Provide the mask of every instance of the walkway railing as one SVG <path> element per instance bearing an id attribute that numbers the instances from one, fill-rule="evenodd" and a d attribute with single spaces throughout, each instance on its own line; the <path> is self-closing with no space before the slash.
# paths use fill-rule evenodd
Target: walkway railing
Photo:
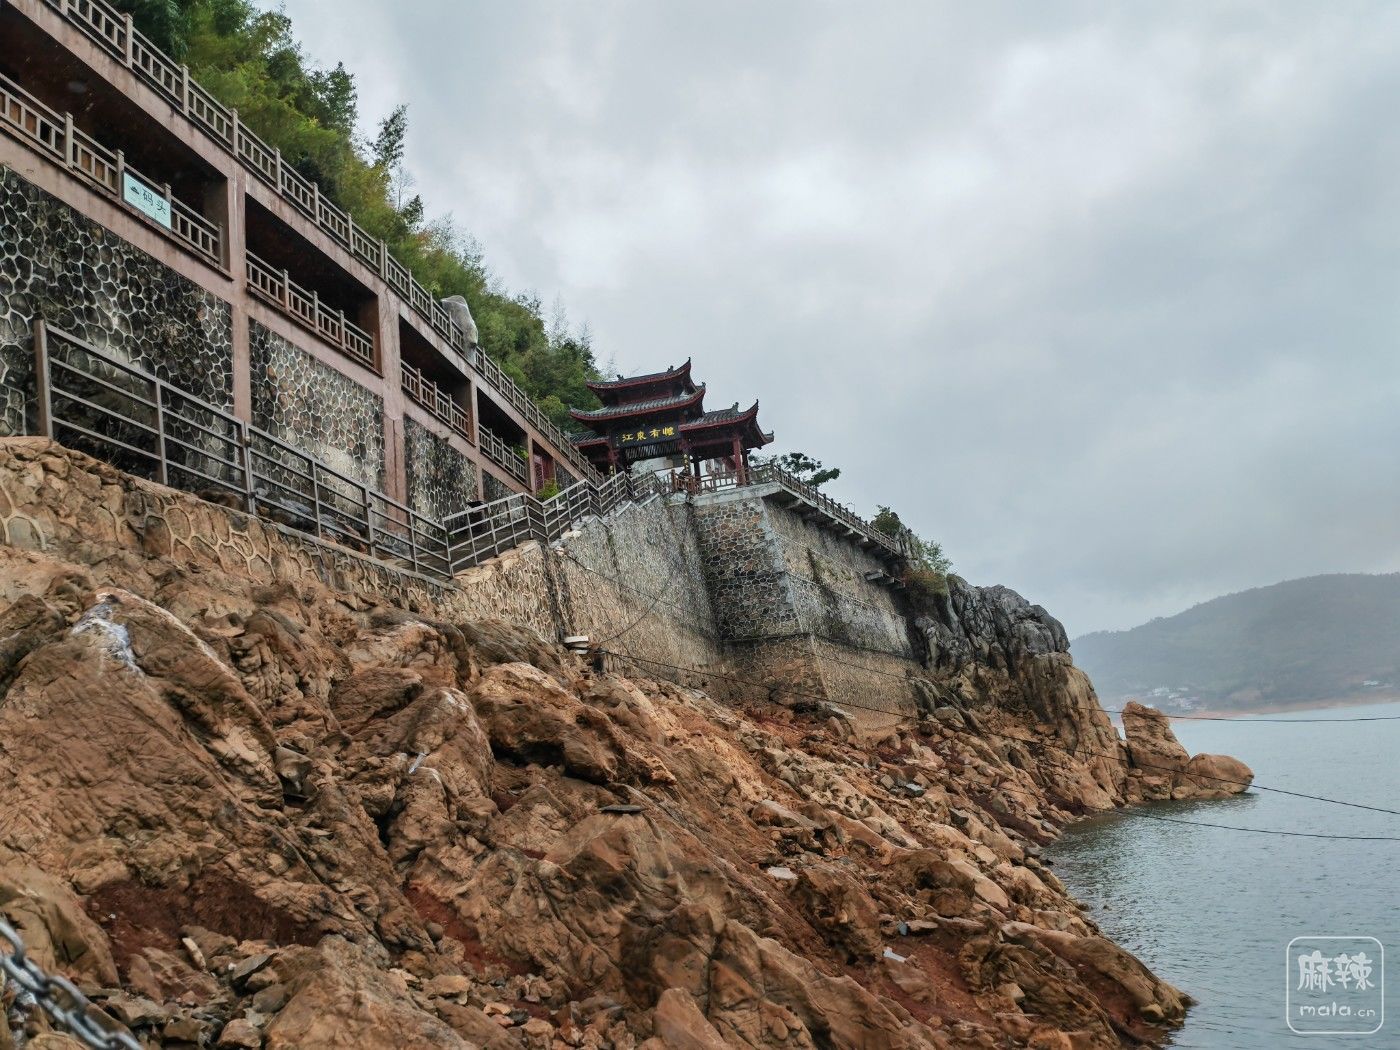
<path id="1" fill-rule="evenodd" d="M 280 153 L 241 124 L 237 110 L 222 104 L 190 78 L 188 69 L 163 53 L 133 26 L 131 15 L 121 13 L 104 0 L 44 0 L 49 5 L 137 75 L 293 206 L 389 284 L 438 335 L 465 356 L 470 356 L 468 339 L 446 310 L 403 264 L 392 258 L 384 241 L 371 236 L 344 210 L 322 196 L 318 186 L 285 163 Z M 579 474 L 595 481 L 603 480 L 594 467 L 575 450 L 571 442 L 497 366 L 482 354 L 482 370 L 494 387 L 546 437 Z"/>
<path id="2" fill-rule="evenodd" d="M 372 370 L 376 369 L 373 339 L 370 334 L 346 318 L 343 311 L 331 309 L 321 302 L 318 293 L 306 290 L 290 280 L 287 270 L 278 270 L 248 251 L 246 257 L 248 286 L 253 292 L 329 342 L 348 356 Z"/>
<path id="3" fill-rule="evenodd" d="M 585 517 L 604 515 L 620 504 L 675 492 L 694 493 L 773 483 L 820 513 L 896 555 L 904 553 L 898 541 L 878 531 L 847 509 L 774 466 L 758 467 L 745 476 L 730 472 L 696 479 L 679 474 L 616 475 L 599 484 L 581 480 L 546 501 L 522 493 L 470 508 L 441 521 L 417 512 L 280 439 L 136 367 L 117 360 L 75 336 L 38 320 L 35 325 L 36 389 L 39 433 L 105 460 L 120 469 L 265 518 L 416 572 L 445 578 L 529 540 L 552 542 Z M 482 449 L 525 472 L 524 461 L 488 430 L 481 429 Z"/>
<path id="4" fill-rule="evenodd" d="M 112 358 L 74 336 L 40 322 L 36 324 L 35 350 L 40 433 L 113 464 L 124 471 L 178 488 L 217 503 L 247 511 L 404 568 L 439 577 L 449 576 L 448 535 L 441 522 L 420 514 L 283 441 L 139 369 Z"/>
<path id="5" fill-rule="evenodd" d="M 171 195 L 170 188 L 146 177 L 126 163 L 122 151 L 111 151 L 75 127 L 71 114 L 61 114 L 44 105 L 9 79 L 0 75 L 0 127 L 109 194 L 156 229 L 161 230 L 215 266 L 223 267 L 222 229 Z M 168 225 L 127 202 L 128 183 L 133 192 L 149 198 L 151 209 L 168 218 Z"/>
<path id="6" fill-rule="evenodd" d="M 481 373 L 488 383 L 502 393 L 508 402 L 516 408 L 528 422 L 564 453 L 567 460 L 584 477 L 600 484 L 604 477 L 576 449 L 571 439 L 545 415 L 533 401 L 485 352 L 481 350 L 479 365 Z"/>
<path id="7" fill-rule="evenodd" d="M 585 517 L 604 515 L 622 503 L 635 502 L 671 491 L 664 476 L 650 475 L 634 478 L 628 474 L 618 474 L 597 485 L 583 480 L 544 501 L 528 494 L 516 494 L 469 509 L 448 517 L 444 523 L 451 538 L 451 566 L 455 574 L 531 540 L 547 544 L 561 537 Z"/>
<path id="8" fill-rule="evenodd" d="M 683 470 L 670 475 L 673 490 L 694 495 L 752 485 L 775 484 L 812 510 L 896 555 L 903 556 L 907 553 L 899 539 L 879 530 L 846 507 L 772 463 L 751 468 L 743 475 L 736 472 L 722 472 L 696 477 Z"/>
<path id="9" fill-rule="evenodd" d="M 446 391 L 425 377 L 422 371 L 404 362 L 402 366 L 402 388 L 409 397 L 469 442 L 473 442 L 470 413 L 456 402 Z"/>
<path id="10" fill-rule="evenodd" d="M 482 451 L 487 457 L 507 471 L 523 484 L 527 481 L 528 474 L 525 460 L 512 448 L 493 432 L 483 426 L 479 428 L 479 444 Z"/>

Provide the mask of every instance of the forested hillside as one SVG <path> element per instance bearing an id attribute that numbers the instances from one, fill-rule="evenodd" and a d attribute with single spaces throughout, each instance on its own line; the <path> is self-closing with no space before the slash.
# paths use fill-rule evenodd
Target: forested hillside
<path id="1" fill-rule="evenodd" d="M 357 100 L 354 76 L 341 65 L 329 70 L 314 67 L 300 50 L 290 20 L 280 11 L 261 11 L 247 0 L 115 0 L 117 7 L 132 14 L 138 28 L 162 48 L 189 66 L 193 77 L 227 105 L 237 107 L 241 119 L 303 175 L 314 180 L 370 233 L 387 241 L 391 250 L 437 298 L 460 293 L 468 300 L 479 327 L 481 344 L 558 424 L 569 427 L 566 405 L 591 406 L 597 402 L 583 384 L 598 374 L 586 331 L 572 332 L 559 312 L 546 320 L 538 297 L 507 293 L 493 277 L 474 241 L 447 218 L 429 220 L 403 168 L 403 149 L 408 117 L 406 106 L 384 116 L 372 141 L 357 141 Z"/>
<path id="2" fill-rule="evenodd" d="M 1154 689 L 1167 691 L 1149 699 L 1165 709 L 1183 709 L 1194 696 L 1200 706 L 1245 709 L 1255 706 L 1394 695 L 1400 682 L 1400 574 L 1380 575 L 1340 574 L 1304 578 L 1213 599 L 1172 617 L 1157 619 L 1128 631 L 1091 633 L 1073 641 L 1074 662 L 1087 671 L 1105 702 L 1149 695 Z"/>

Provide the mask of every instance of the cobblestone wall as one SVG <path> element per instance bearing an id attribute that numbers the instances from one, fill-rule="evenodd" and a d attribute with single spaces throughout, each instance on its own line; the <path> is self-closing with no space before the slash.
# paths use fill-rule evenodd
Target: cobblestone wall
<path id="1" fill-rule="evenodd" d="M 483 499 L 488 502 L 504 498 L 512 494 L 513 490 L 502 481 L 491 473 L 482 471 L 482 483 Z"/>
<path id="2" fill-rule="evenodd" d="M 776 699 L 827 699 L 864 712 L 907 712 L 917 704 L 910 678 L 921 672 L 902 613 L 892 592 L 867 580 L 865 574 L 883 567 L 879 561 L 844 535 L 828 531 L 773 501 L 771 488 L 702 496 L 695 505 L 696 528 L 718 631 L 726 641 L 736 677 L 760 683 Z"/>
<path id="3" fill-rule="evenodd" d="M 556 640 L 566 627 L 558 597 L 558 589 L 549 552 L 537 543 L 532 542 L 516 548 L 485 564 L 461 573 L 457 578 L 461 596 L 456 607 L 465 617 L 500 619 L 529 626 L 546 638 Z"/>
<path id="4" fill-rule="evenodd" d="M 36 316 L 90 344 L 106 354 L 154 374 L 223 410 L 232 408 L 232 347 L 230 306 L 6 168 L 0 169 L 0 434 L 24 434 L 34 426 L 33 328 Z"/>
<path id="5" fill-rule="evenodd" d="M 907 714 L 920 706 L 920 691 L 917 682 L 924 670 L 921 664 L 911 658 L 851 648 L 822 638 L 813 638 L 811 642 L 814 661 L 821 678 L 824 693 L 832 702 L 846 705 L 869 721 L 881 721 L 882 712 L 896 715 Z"/>
<path id="6" fill-rule="evenodd" d="M 249 321 L 252 416 L 254 425 L 319 459 L 338 472 L 377 489 L 384 490 L 384 434 L 382 401 L 377 395 L 321 362 L 257 322 Z"/>
<path id="7" fill-rule="evenodd" d="M 705 579 L 712 602 L 718 633 L 726 640 L 756 639 L 793 634 L 801 630 L 782 555 L 763 499 L 745 494 L 727 494 L 698 500 L 694 512 L 698 544 L 703 557 Z"/>
<path id="8" fill-rule="evenodd" d="M 457 577 L 463 593 L 462 607 L 472 615 L 490 616 L 526 623 L 552 639 L 564 634 L 583 634 L 618 656 L 608 662 L 622 674 L 670 680 L 723 697 L 731 695 L 725 649 L 716 632 L 690 507 L 656 500 L 643 505 L 626 507 L 603 521 L 594 520 L 567 537 L 559 550 L 530 543 Z"/>
<path id="9" fill-rule="evenodd" d="M 476 466 L 445 439 L 440 437 L 408 415 L 404 417 L 404 444 L 408 502 L 410 507 L 420 513 L 441 520 L 466 508 L 470 501 L 477 499 L 478 485 Z"/>

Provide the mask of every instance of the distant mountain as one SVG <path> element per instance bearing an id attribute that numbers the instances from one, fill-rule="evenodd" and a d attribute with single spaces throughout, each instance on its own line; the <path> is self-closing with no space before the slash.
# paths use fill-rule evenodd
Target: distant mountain
<path id="1" fill-rule="evenodd" d="M 1170 617 L 1156 619 L 1128 631 L 1088 633 L 1072 642 L 1073 659 L 1090 677 L 1105 703 L 1134 696 L 1170 712 L 1196 708 L 1233 709 L 1394 696 L 1400 691 L 1400 573 L 1383 575 L 1341 574 L 1307 577 L 1217 598 Z"/>

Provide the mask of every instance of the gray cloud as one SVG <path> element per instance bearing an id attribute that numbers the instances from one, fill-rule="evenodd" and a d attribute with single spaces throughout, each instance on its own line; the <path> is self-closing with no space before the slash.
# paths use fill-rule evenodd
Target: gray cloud
<path id="1" fill-rule="evenodd" d="M 716 403 L 757 397 L 780 442 L 846 468 L 832 492 L 866 512 L 885 502 L 947 547 L 964 576 L 1013 586 L 1060 614 L 1072 632 L 1131 624 L 1219 593 L 1319 571 L 1400 569 L 1395 294 L 1400 251 L 1400 145 L 1387 118 L 1400 81 L 1400 8 L 1390 4 L 1209 4 L 641 3 L 383 4 L 362 0 L 286 0 L 310 55 L 356 71 L 367 125 L 404 100 L 410 104 L 409 162 L 431 212 L 452 211 L 508 286 L 561 297 L 624 371 L 650 369 L 693 355 Z"/>

